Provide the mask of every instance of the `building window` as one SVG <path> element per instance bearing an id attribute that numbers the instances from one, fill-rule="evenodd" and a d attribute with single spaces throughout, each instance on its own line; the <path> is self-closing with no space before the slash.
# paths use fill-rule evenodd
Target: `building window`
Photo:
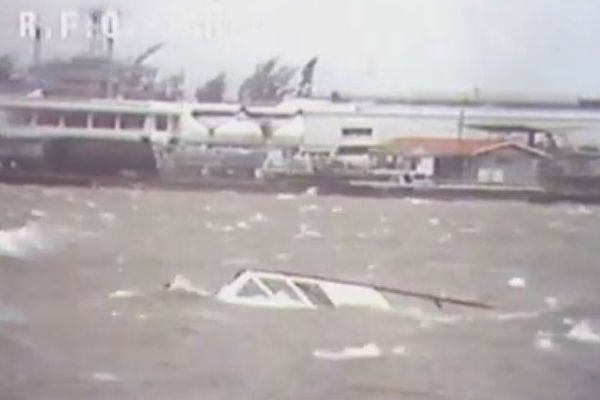
<path id="1" fill-rule="evenodd" d="M 171 123 L 171 131 L 178 131 L 180 127 L 180 120 L 179 116 L 172 116 Z"/>
<path id="2" fill-rule="evenodd" d="M 43 110 L 38 113 L 38 125 L 43 126 L 58 126 L 60 119 L 61 115 L 59 112 L 51 110 Z"/>
<path id="3" fill-rule="evenodd" d="M 67 113 L 65 116 L 65 126 L 70 127 L 84 128 L 87 127 L 87 114 L 82 112 L 70 112 L 72 113 Z"/>
<path id="4" fill-rule="evenodd" d="M 33 114 L 31 110 L 23 109 L 11 109 L 7 111 L 7 121 L 9 125 L 14 126 L 24 126 L 29 125 L 32 121 Z"/>
<path id="5" fill-rule="evenodd" d="M 372 136 L 373 132 L 373 128 L 342 128 L 342 136 L 345 137 L 368 137 Z"/>
<path id="6" fill-rule="evenodd" d="M 144 130 L 145 117 L 144 115 L 136 114 L 124 114 L 121 118 L 121 129 L 128 130 Z"/>
<path id="7" fill-rule="evenodd" d="M 161 131 L 166 131 L 167 129 L 168 124 L 168 120 L 166 115 L 156 115 L 155 118 L 155 124 L 156 130 Z"/>
<path id="8" fill-rule="evenodd" d="M 93 115 L 93 122 L 92 124 L 93 128 L 110 129 L 115 129 L 116 121 L 116 115 L 107 113 L 101 113 Z"/>
<path id="9" fill-rule="evenodd" d="M 368 146 L 340 146 L 337 151 L 337 155 L 364 155 L 368 154 L 370 150 Z"/>

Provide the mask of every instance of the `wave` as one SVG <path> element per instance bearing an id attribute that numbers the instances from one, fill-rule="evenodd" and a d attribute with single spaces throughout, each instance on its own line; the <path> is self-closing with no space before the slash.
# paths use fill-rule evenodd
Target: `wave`
<path id="1" fill-rule="evenodd" d="M 313 351 L 313 355 L 315 358 L 333 361 L 341 361 L 355 359 L 364 359 L 377 358 L 382 356 L 382 350 L 374 343 L 368 343 L 363 346 L 353 347 L 346 347 L 340 350 L 317 349 Z"/>
<path id="2" fill-rule="evenodd" d="M 32 254 L 49 250 L 52 246 L 45 233 L 37 223 L 28 222 L 24 226 L 17 228 L 5 230 L 0 230 L 0 257 L 19 258 L 17 259 L 25 258 Z"/>

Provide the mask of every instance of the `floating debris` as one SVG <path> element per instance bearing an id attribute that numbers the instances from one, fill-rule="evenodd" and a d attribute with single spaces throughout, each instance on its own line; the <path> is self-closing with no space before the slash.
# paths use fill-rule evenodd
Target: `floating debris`
<path id="1" fill-rule="evenodd" d="M 600 335 L 593 331 L 589 321 L 587 320 L 583 320 L 573 326 L 566 336 L 567 338 L 581 342 L 588 343 L 600 343 Z"/>
<path id="2" fill-rule="evenodd" d="M 190 280 L 182 275 L 178 274 L 169 282 L 164 285 L 164 288 L 170 291 L 179 291 L 191 294 L 203 296 L 208 296 L 209 292 L 196 287 L 192 284 Z"/>
<path id="3" fill-rule="evenodd" d="M 313 350 L 313 355 L 315 358 L 333 361 L 341 361 L 355 359 L 368 359 L 381 357 L 382 353 L 381 349 L 374 343 L 368 343 L 363 346 L 355 347 L 347 347 L 341 350 L 335 351 L 336 350 L 319 349 Z"/>

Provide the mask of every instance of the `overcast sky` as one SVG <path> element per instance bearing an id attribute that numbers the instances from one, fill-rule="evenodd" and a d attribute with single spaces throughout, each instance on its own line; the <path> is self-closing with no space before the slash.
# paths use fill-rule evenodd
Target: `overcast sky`
<path id="1" fill-rule="evenodd" d="M 59 31 L 60 11 L 82 11 L 95 4 L 109 4 L 120 10 L 121 37 L 117 42 L 116 53 L 119 57 L 132 58 L 152 44 L 163 41 L 167 44 L 150 62 L 173 73 L 183 68 L 190 83 L 197 84 L 223 70 L 227 72 L 232 86 L 237 86 L 257 62 L 271 56 L 279 56 L 283 62 L 300 66 L 316 54 L 320 59 L 316 72 L 315 83 L 317 91 L 324 94 L 336 89 L 344 93 L 392 95 L 416 91 L 465 91 L 477 86 L 481 91 L 579 94 L 600 94 L 600 1 L 594 0 L 175 0 L 152 2 L 148 0 L 97 1 L 77 0 L 1 0 L 3 11 L 0 15 L 0 51 L 15 54 L 23 64 L 30 62 L 31 40 L 19 38 L 19 12 L 34 11 L 40 14 L 43 25 Z M 83 46 L 83 28 L 66 40 L 54 38 L 44 42 L 44 58 L 72 55 Z"/>

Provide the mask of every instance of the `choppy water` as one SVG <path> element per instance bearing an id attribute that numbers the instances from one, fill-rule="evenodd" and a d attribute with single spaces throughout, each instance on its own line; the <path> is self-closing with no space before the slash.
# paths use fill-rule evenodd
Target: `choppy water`
<path id="1" fill-rule="evenodd" d="M 7 399 L 429 399 L 594 399 L 600 397 L 600 208 L 571 205 L 543 206 L 512 202 L 446 202 L 388 199 L 360 199 L 333 197 L 256 195 L 0 186 L 0 398 Z M 164 291 L 163 284 L 180 273 L 201 291 L 215 291 L 242 267 L 285 269 L 486 300 L 499 306 L 492 312 L 453 309 L 441 313 L 428 303 L 412 302 L 407 310 L 400 299 L 393 299 L 397 309 L 391 313 L 357 310 L 290 311 L 244 308 L 182 291 Z"/>

